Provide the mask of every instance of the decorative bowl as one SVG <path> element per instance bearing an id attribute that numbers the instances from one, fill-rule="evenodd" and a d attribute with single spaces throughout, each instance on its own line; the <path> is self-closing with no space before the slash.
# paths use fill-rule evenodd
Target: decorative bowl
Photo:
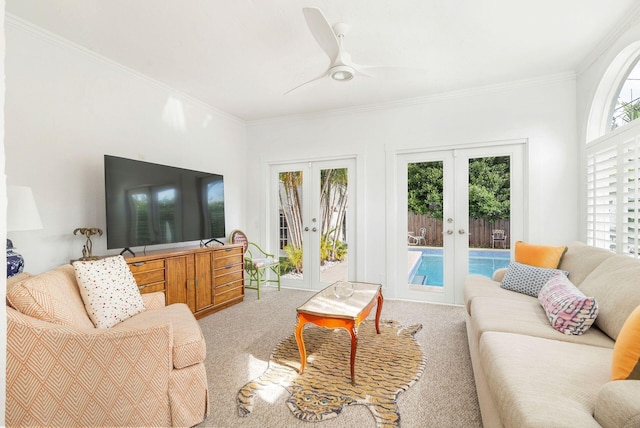
<path id="1" fill-rule="evenodd" d="M 337 299 L 342 299 L 347 298 L 354 294 L 354 286 L 351 282 L 345 281 L 339 281 L 334 284 L 333 292 Z"/>

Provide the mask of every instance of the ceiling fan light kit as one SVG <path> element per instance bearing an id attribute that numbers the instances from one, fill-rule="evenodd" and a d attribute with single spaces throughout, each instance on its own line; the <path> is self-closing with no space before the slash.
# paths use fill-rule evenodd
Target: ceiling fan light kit
<path id="1" fill-rule="evenodd" d="M 345 65 L 336 65 L 329 70 L 329 75 L 333 80 L 338 81 L 342 81 L 342 82 L 351 80 L 355 75 L 355 68 Z"/>

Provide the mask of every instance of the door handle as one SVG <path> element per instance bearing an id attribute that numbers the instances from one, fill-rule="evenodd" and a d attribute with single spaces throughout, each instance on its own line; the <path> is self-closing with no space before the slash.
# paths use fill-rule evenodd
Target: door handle
<path id="1" fill-rule="evenodd" d="M 458 233 L 461 235 L 465 234 L 465 230 L 464 229 L 460 229 L 459 228 Z"/>
<path id="2" fill-rule="evenodd" d="M 312 229 L 313 232 L 316 232 L 317 230 L 316 226 L 315 228 L 314 226 Z"/>
<path id="3" fill-rule="evenodd" d="M 446 233 L 449 235 L 452 235 L 453 234 L 453 230 L 449 229 L 449 231 L 448 229 Z"/>
<path id="4" fill-rule="evenodd" d="M 309 231 L 309 227 L 305 227 L 304 230 L 305 231 Z"/>

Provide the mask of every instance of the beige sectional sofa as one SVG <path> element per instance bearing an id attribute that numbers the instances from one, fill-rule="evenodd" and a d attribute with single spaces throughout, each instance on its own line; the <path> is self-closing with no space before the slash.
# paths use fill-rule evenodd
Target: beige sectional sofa
<path id="1" fill-rule="evenodd" d="M 86 312 L 72 265 L 66 265 L 35 276 L 23 274 L 10 278 L 7 283 L 7 332 L 6 405 L 5 422 L 9 426 L 192 426 L 202 421 L 209 412 L 208 387 L 204 362 L 206 347 L 199 325 L 186 304 L 165 305 L 164 293 L 143 294 L 144 311 L 110 328 L 96 329 Z"/>
<path id="2" fill-rule="evenodd" d="M 627 317 L 640 303 L 640 261 L 576 242 L 570 245 L 558 268 L 568 271 L 570 280 L 586 295 L 596 297 L 599 307 L 599 314 L 594 325 L 585 334 L 577 336 L 566 335 L 552 328 L 537 298 L 500 288 L 504 270 L 496 272 L 493 279 L 472 275 L 466 279 L 464 294 L 467 314 L 466 325 L 474 374 L 484 427 L 542 428 L 553 427 L 579 427 L 640 428 L 640 380 L 611 381 L 612 354 L 615 341 Z"/>

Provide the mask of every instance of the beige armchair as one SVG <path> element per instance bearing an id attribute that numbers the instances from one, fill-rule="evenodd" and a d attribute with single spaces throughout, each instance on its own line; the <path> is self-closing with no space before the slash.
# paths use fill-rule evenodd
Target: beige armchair
<path id="1" fill-rule="evenodd" d="M 9 281 L 7 288 L 7 355 L 6 426 L 192 426 L 202 421 L 208 414 L 208 389 L 204 361 L 206 346 L 199 326 L 186 304 L 164 305 L 164 293 L 151 293 L 142 296 L 147 310 L 107 329 L 94 328 L 84 310 L 72 267 L 67 265 L 39 275 Z"/>

